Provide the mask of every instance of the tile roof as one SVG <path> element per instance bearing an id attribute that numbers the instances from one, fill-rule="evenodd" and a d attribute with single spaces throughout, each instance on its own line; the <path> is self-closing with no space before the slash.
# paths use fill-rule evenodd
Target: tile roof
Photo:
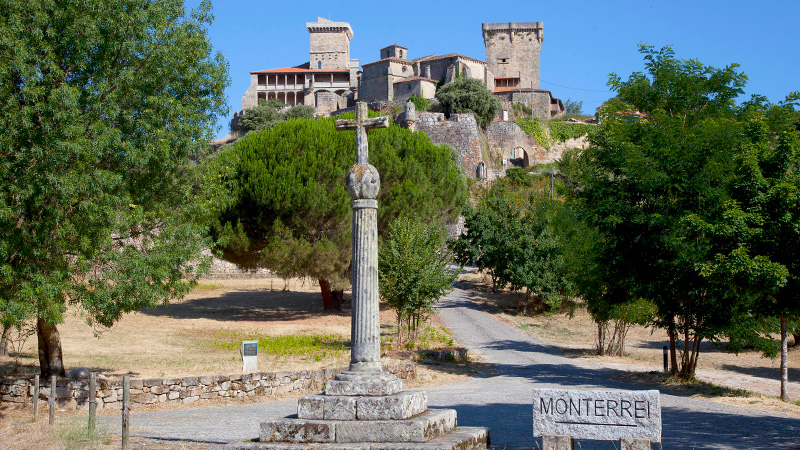
<path id="1" fill-rule="evenodd" d="M 437 55 L 435 54 L 423 57 L 418 58 L 413 60 L 415 62 L 425 62 L 435 60 L 443 59 L 447 59 L 455 57 L 459 57 L 483 64 L 487 64 L 485 62 L 480 60 L 463 55 L 456 53 L 450 53 L 443 55 Z"/>
<path id="2" fill-rule="evenodd" d="M 404 59 L 393 57 L 389 57 L 368 63 L 363 64 L 362 67 L 365 66 L 376 64 L 378 63 L 387 61 L 403 63 L 409 65 L 414 65 L 414 60 L 410 61 L 406 59 Z"/>
<path id="3" fill-rule="evenodd" d="M 437 83 L 437 81 L 426 77 L 418 76 L 413 76 L 397 81 L 395 81 L 394 84 L 413 81 L 427 81 L 433 83 Z"/>
<path id="4" fill-rule="evenodd" d="M 267 70 L 255 71 L 249 72 L 252 74 L 260 74 L 283 73 L 349 73 L 350 69 L 309 69 L 310 63 L 305 63 L 298 66 L 272 69 Z"/>

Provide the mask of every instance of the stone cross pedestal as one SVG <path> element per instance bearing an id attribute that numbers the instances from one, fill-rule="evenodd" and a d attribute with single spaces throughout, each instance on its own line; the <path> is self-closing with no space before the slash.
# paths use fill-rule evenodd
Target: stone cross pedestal
<path id="1" fill-rule="evenodd" d="M 351 358 L 348 370 L 327 383 L 324 394 L 309 395 L 299 399 L 297 416 L 263 422 L 258 442 L 245 442 L 227 445 L 225 450 L 289 450 L 314 449 L 361 450 L 486 450 L 489 440 L 489 429 L 474 427 L 457 427 L 456 411 L 451 409 L 429 410 L 425 391 L 402 391 L 402 381 L 382 369 L 380 358 L 380 327 L 378 281 L 377 198 L 380 186 L 380 178 L 376 168 L 368 163 L 367 129 L 389 127 L 388 117 L 368 118 L 367 103 L 358 102 L 356 120 L 337 120 L 336 130 L 357 130 L 357 161 L 347 175 L 347 189 L 352 199 L 353 212 Z"/>

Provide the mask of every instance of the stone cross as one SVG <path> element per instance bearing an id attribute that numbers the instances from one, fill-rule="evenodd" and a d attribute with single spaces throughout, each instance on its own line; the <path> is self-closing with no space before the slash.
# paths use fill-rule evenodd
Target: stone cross
<path id="1" fill-rule="evenodd" d="M 389 124 L 389 118 L 384 116 L 368 119 L 367 103 L 358 101 L 356 109 L 356 120 L 351 119 L 337 120 L 335 126 L 338 131 L 349 130 L 356 130 L 357 134 L 357 164 L 364 165 L 368 165 L 368 143 L 366 130 L 377 128 L 388 128 Z"/>
<path id="2" fill-rule="evenodd" d="M 353 237 L 352 254 L 352 295 L 353 301 L 351 321 L 351 360 L 349 368 L 350 373 L 336 378 L 341 381 L 362 380 L 365 374 L 380 374 L 382 370 L 380 359 L 380 330 L 378 276 L 377 198 L 380 186 L 380 179 L 377 171 L 368 161 L 367 129 L 388 127 L 388 117 L 368 118 L 366 103 L 360 101 L 357 105 L 357 115 L 355 120 L 336 120 L 336 130 L 357 130 L 357 161 L 347 174 L 347 189 L 352 199 L 352 233 Z M 326 390 L 351 389 L 352 385 L 336 387 L 336 382 Z M 381 380 L 372 380 L 369 384 Z"/>

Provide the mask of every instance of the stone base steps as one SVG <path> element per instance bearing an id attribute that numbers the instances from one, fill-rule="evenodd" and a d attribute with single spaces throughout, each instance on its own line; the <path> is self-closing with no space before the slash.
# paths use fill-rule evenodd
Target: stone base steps
<path id="1" fill-rule="evenodd" d="M 273 442 L 242 442 L 225 445 L 224 450 L 485 450 L 490 444 L 488 428 L 476 427 L 460 427 L 450 432 L 436 437 L 424 442 L 371 442 L 349 443 L 295 443 Z"/>
<path id="2" fill-rule="evenodd" d="M 261 423 L 260 442 L 324 443 L 406 442 L 419 443 L 428 441 L 448 433 L 456 428 L 457 412 L 452 409 L 433 409 L 406 420 L 369 420 L 365 421 L 343 420 L 316 420 L 289 418 L 268 421 Z"/>

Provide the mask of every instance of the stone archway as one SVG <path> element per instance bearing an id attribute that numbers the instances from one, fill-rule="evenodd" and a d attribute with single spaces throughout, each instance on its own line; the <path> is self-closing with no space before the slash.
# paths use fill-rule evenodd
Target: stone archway
<path id="1" fill-rule="evenodd" d="M 512 165 L 516 167 L 529 167 L 530 163 L 528 152 L 522 147 L 516 147 L 511 150 L 508 161 Z"/>

